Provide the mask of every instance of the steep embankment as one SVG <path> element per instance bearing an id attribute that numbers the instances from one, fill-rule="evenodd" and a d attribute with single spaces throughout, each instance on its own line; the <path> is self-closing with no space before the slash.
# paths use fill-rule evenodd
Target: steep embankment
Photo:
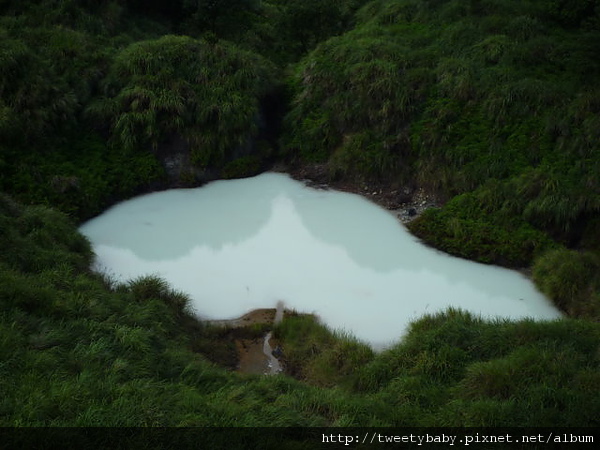
<path id="1" fill-rule="evenodd" d="M 278 69 L 273 63 L 232 43 L 211 38 L 169 35 L 170 30 L 163 24 L 128 15 L 114 3 L 112 10 L 105 4 L 95 16 L 72 4 L 72 15 L 57 16 L 53 2 L 42 2 L 38 10 L 29 9 L 0 16 L 0 97 L 0 167 L 3 173 L 0 189 L 11 193 L 26 203 L 44 203 L 57 207 L 81 220 L 97 214 L 111 203 L 139 192 L 172 186 L 197 185 L 209 179 L 255 174 L 273 155 L 274 138 L 265 131 L 277 106 L 266 107 L 265 103 L 276 90 Z M 115 13 L 114 23 L 106 16 Z"/>
<path id="2" fill-rule="evenodd" d="M 171 183 L 194 184 L 213 176 L 234 176 L 253 173 L 273 157 L 281 105 L 289 101 L 279 157 L 305 168 L 318 161 L 327 178 L 397 191 L 404 202 L 419 188 L 447 203 L 414 221 L 413 231 L 437 247 L 465 257 L 516 266 L 532 265 L 537 284 L 571 315 L 590 318 L 546 324 L 485 322 L 454 310 L 415 322 L 403 343 L 379 355 L 347 336 L 333 334 L 307 317 L 289 317 L 275 330 L 290 370 L 307 384 L 285 377 L 242 377 L 217 366 L 235 366 L 235 349 L 225 341 L 226 332 L 197 323 L 186 311 L 186 297 L 151 277 L 120 287 L 89 272 L 91 249 L 65 216 L 47 207 L 24 207 L 2 196 L 0 202 L 0 422 L 4 425 L 202 426 L 441 425 L 472 426 L 597 426 L 600 415 L 598 342 L 600 221 L 599 214 L 599 11 L 593 1 L 501 0 L 396 0 L 364 2 L 306 0 L 232 1 L 240 8 L 206 8 L 216 2 L 169 1 L 6 0 L 0 8 L 0 188 L 25 203 L 53 206 L 79 220 L 96 214 L 114 201 Z"/>

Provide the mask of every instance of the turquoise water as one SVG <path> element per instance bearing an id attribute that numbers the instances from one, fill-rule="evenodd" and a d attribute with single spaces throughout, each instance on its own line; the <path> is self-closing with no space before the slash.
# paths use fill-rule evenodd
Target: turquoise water
<path id="1" fill-rule="evenodd" d="M 120 282 L 147 274 L 158 274 L 166 279 L 177 289 L 188 293 L 198 314 L 206 319 L 225 319 L 237 317 L 255 308 L 272 308 L 281 299 L 288 308 L 319 315 L 324 323 L 336 329 L 343 329 L 376 347 L 384 347 L 399 339 L 405 332 L 409 322 L 425 314 L 443 310 L 450 306 L 462 308 L 485 317 L 553 319 L 561 315 L 529 280 L 518 272 L 452 257 L 423 245 L 406 230 L 391 213 L 357 195 L 333 191 L 315 190 L 282 174 L 267 173 L 253 178 L 213 182 L 201 188 L 173 190 L 145 195 L 121 203 L 79 228 L 92 242 L 96 255 L 95 270 L 107 272 Z"/>

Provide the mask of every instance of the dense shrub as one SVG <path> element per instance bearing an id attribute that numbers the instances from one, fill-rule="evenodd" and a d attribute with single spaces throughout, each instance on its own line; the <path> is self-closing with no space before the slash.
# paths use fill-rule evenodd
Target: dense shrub
<path id="1" fill-rule="evenodd" d="M 533 276 L 538 287 L 562 309 L 574 317 L 586 317 L 596 320 L 600 319 L 600 258 L 597 253 L 559 249 L 547 253 L 537 259 L 533 268 Z"/>
<path id="2" fill-rule="evenodd" d="M 88 108 L 89 113 L 110 123 L 110 138 L 122 147 L 131 149 L 146 146 L 155 146 L 174 135 L 182 135 L 191 147 L 193 162 L 201 166 L 219 165 L 238 147 L 244 146 L 258 131 L 259 100 L 272 86 L 275 68 L 267 62 L 254 54 L 244 52 L 225 42 L 213 43 L 182 36 L 165 36 L 157 40 L 137 42 L 122 50 L 116 57 L 105 84 L 105 97 Z"/>
<path id="3" fill-rule="evenodd" d="M 410 230 L 427 243 L 454 255 L 479 261 L 513 267 L 525 267 L 531 265 L 535 257 L 547 249 L 556 246 L 548 235 L 533 227 L 521 218 L 497 211 L 487 209 L 485 202 L 485 190 L 481 189 L 475 193 L 463 194 L 452 199 L 444 208 L 428 210 L 423 215 L 409 225 Z"/>
<path id="4" fill-rule="evenodd" d="M 322 43 L 296 66 L 290 84 L 294 93 L 283 141 L 291 156 L 306 161 L 328 162 L 334 175 L 350 178 L 365 177 L 415 182 L 445 198 L 482 188 L 490 179 L 503 181 L 495 207 L 505 209 L 555 236 L 559 234 L 575 240 L 580 222 L 600 212 L 600 190 L 596 174 L 600 171 L 598 105 L 595 81 L 600 73 L 596 58 L 600 34 L 591 27 L 559 27 L 547 14 L 551 8 L 566 12 L 566 3 L 522 2 L 427 2 L 400 0 L 372 2 L 359 11 L 356 29 Z"/>
<path id="5" fill-rule="evenodd" d="M 275 337 L 285 342 L 285 357 L 289 372 L 300 378 L 320 386 L 334 386 L 350 376 L 356 368 L 370 361 L 374 356 L 372 349 L 349 334 L 333 332 L 319 322 L 313 316 L 304 316 L 292 315 L 275 328 Z"/>

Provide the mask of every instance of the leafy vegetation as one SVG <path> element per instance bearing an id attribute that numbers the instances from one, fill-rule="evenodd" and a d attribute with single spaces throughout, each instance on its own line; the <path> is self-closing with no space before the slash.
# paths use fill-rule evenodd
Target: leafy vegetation
<path id="1" fill-rule="evenodd" d="M 436 247 L 457 256 L 476 259 L 481 262 L 497 264 L 512 267 L 525 267 L 530 266 L 535 257 L 539 256 L 546 250 L 556 247 L 556 243 L 545 233 L 536 228 L 518 216 L 512 215 L 502 210 L 495 210 L 486 203 L 488 191 L 484 188 L 470 193 L 462 194 L 455 197 L 442 208 L 428 210 L 408 226 L 416 234 L 426 238 L 427 242 Z"/>
<path id="2" fill-rule="evenodd" d="M 325 163 L 331 178 L 372 180 L 394 186 L 417 184 L 446 204 L 440 209 L 427 212 L 409 227 L 428 244 L 462 257 L 514 267 L 527 267 L 547 250 L 560 246 L 597 250 L 597 239 L 582 239 L 585 231 L 600 218 L 600 160 L 598 106 L 600 11 L 592 2 L 503 1 L 438 1 L 392 0 L 368 2 L 357 14 L 357 24 L 353 30 L 324 42 L 295 65 L 289 83 L 293 95 L 283 134 L 284 147 L 289 157 L 298 161 Z M 544 286 L 541 275 L 535 279 Z"/>
<path id="3" fill-rule="evenodd" d="M 120 147 L 132 150 L 141 146 L 155 148 L 172 135 L 183 135 L 191 147 L 192 163 L 202 167 L 211 166 L 220 167 L 236 148 L 244 146 L 258 131 L 259 99 L 272 87 L 275 68 L 256 55 L 241 51 L 226 42 L 212 44 L 182 36 L 164 36 L 156 40 L 135 42 L 119 52 L 104 82 L 104 97 L 89 106 L 88 113 L 102 122 L 110 124 L 110 138 Z"/>
<path id="4" fill-rule="evenodd" d="M 533 277 L 542 291 L 560 307 L 574 317 L 589 317 L 597 320 L 600 316 L 600 282 L 598 275 L 600 268 L 600 257 L 598 253 L 587 251 L 579 252 L 571 250 L 559 249 L 545 254 L 537 260 L 533 268 Z"/>
<path id="5" fill-rule="evenodd" d="M 600 303 L 600 9 L 593 0 L 263 0 L 0 0 L 0 189 L 16 199 L 0 195 L 0 424 L 5 425 L 202 426 L 445 425 L 460 426 L 597 425 L 600 412 L 598 350 Z M 442 207 L 425 212 L 410 228 L 427 243 L 458 256 L 513 267 L 531 267 L 535 284 L 572 318 L 550 323 L 484 321 L 454 309 L 416 321 L 403 341 L 379 355 L 350 336 L 329 331 L 309 317 L 290 317 L 274 331 L 285 349 L 289 372 L 298 378 L 243 376 L 222 368 L 235 366 L 235 353 L 225 331 L 199 323 L 189 311 L 187 297 L 152 276 L 122 286 L 89 271 L 92 249 L 72 225 L 133 194 L 176 185 L 197 185 L 212 177 L 232 178 L 254 174 L 280 160 L 302 164 L 322 163 L 332 179 L 371 181 L 390 186 L 418 186 L 439 199 Z"/>
<path id="6" fill-rule="evenodd" d="M 256 54 L 214 37 L 209 40 L 167 34 L 168 25 L 126 13 L 137 9 L 135 3 L 69 1 L 47 2 L 8 2 L 6 15 L 0 16 L 0 74 L 0 166 L 3 172 L 0 189 L 10 192 L 26 203 L 47 203 L 83 219 L 98 213 L 110 203 L 148 189 L 168 184 L 163 167 L 168 159 L 183 159 L 193 168 L 186 171 L 192 176 L 175 182 L 198 184 L 194 173 L 203 169 L 217 170 L 240 157 L 254 157 L 261 168 L 272 153 L 256 150 L 271 146 L 265 132 L 264 98 L 274 90 L 278 71 L 275 65 Z M 181 141 L 181 145 L 173 150 L 172 143 Z"/>
<path id="7" fill-rule="evenodd" d="M 345 333 L 333 333 L 318 322 L 314 316 L 290 315 L 275 329 L 275 337 L 285 342 L 287 371 L 296 377 L 307 380 L 316 385 L 330 387 L 342 385 L 357 368 L 373 359 L 374 355 L 373 350 L 367 345 L 358 341 L 353 337 Z"/>
<path id="8" fill-rule="evenodd" d="M 596 323 L 573 319 L 550 322 L 487 322 L 455 309 L 415 321 L 404 341 L 379 354 L 349 336 L 333 333 L 308 316 L 289 316 L 275 330 L 291 369 L 304 383 L 284 375 L 271 377 L 242 375 L 214 364 L 229 364 L 229 353 L 222 332 L 197 321 L 188 307 L 188 298 L 156 277 L 144 277 L 122 285 L 89 271 L 92 249 L 65 215 L 42 207 L 23 207 L 3 195 L 0 199 L 0 301 L 3 307 L 0 316 L 0 423 L 4 426 L 414 426 L 442 425 L 465 426 L 597 426 L 600 409 L 597 387 L 600 372 L 597 352 L 600 326 Z"/>
<path id="9" fill-rule="evenodd" d="M 592 18 L 583 27 L 560 26 L 552 21 L 560 19 L 572 24 L 565 9 L 542 2 L 478 2 L 398 0 L 371 2 L 358 13 L 359 23 L 351 32 L 324 42 L 297 65 L 291 82 L 295 94 L 284 140 L 290 152 L 305 160 L 330 161 L 332 174 L 380 179 L 385 176 L 406 181 L 417 180 L 420 184 L 446 198 L 489 185 L 489 180 L 497 180 L 493 207 L 495 211 L 507 208 L 541 230 L 571 236 L 581 220 L 600 211 L 600 191 L 596 175 L 599 171 L 597 104 L 597 79 L 600 72 L 596 60 L 600 31 Z"/>

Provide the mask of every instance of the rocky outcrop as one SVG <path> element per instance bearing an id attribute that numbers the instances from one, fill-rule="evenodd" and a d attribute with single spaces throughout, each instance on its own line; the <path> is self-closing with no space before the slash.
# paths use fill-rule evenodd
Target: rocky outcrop
<path id="1" fill-rule="evenodd" d="M 158 146 L 155 153 L 159 162 L 164 169 L 167 179 L 167 187 L 184 187 L 204 184 L 205 183 L 219 178 L 219 171 L 209 168 L 203 169 L 192 164 L 191 151 L 190 145 L 181 135 L 177 134 L 172 136 Z"/>
<path id="2" fill-rule="evenodd" d="M 308 186 L 318 189 L 333 189 L 358 194 L 393 212 L 401 222 L 407 223 L 417 218 L 427 209 L 441 206 L 441 201 L 432 193 L 427 191 L 423 188 L 409 183 L 401 185 L 394 181 L 389 182 L 343 179 L 335 179 L 330 176 L 328 163 L 314 164 L 306 164 L 286 165 L 282 164 L 275 166 L 273 170 L 290 174 L 295 179 L 305 182 Z"/>

